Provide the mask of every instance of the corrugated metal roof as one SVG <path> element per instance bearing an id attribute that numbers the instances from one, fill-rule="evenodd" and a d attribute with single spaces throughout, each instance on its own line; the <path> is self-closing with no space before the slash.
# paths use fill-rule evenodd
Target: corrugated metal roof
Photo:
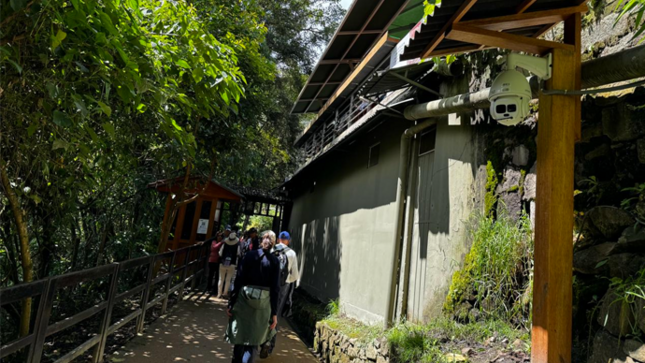
<path id="1" fill-rule="evenodd" d="M 410 40 L 400 60 L 406 60 L 418 58 L 424 58 L 441 55 L 454 54 L 481 49 L 478 45 L 447 39 L 440 40 L 430 54 L 428 46 L 441 36 L 444 29 L 448 32 L 455 19 L 456 14 L 464 7 L 474 3 L 460 20 L 461 22 L 484 19 L 516 14 L 524 12 L 528 13 L 540 11 L 566 8 L 581 5 L 586 0 L 526 0 L 522 1 L 512 0 L 451 0 L 442 2 L 441 7 L 437 7 L 433 16 L 428 18 L 425 23 L 412 29 Z M 504 32 L 529 37 L 538 37 L 548 30 L 551 26 L 540 25 L 504 31 Z"/>
<path id="2" fill-rule="evenodd" d="M 387 30 L 391 23 L 406 6 L 409 0 L 355 0 L 333 37 L 301 92 L 292 109 L 292 113 L 299 113 L 318 112 L 357 65 Z"/>

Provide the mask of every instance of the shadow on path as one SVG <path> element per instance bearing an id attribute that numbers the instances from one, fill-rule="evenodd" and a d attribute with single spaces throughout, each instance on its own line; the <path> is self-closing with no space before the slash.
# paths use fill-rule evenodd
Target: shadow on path
<path id="1" fill-rule="evenodd" d="M 225 310 L 226 306 L 224 301 L 213 297 L 201 296 L 193 297 L 180 303 L 167 315 L 159 319 L 146 328 L 144 333 L 130 341 L 120 350 L 109 357 L 107 361 L 113 363 L 127 362 L 144 363 L 197 362 L 203 363 L 222 362 L 231 362 L 232 346 L 223 340 L 227 322 Z M 267 359 L 262 360 L 257 357 L 255 362 L 272 363 L 309 362 L 313 363 L 318 361 L 310 352 L 305 345 L 297 336 L 285 320 L 279 322 L 278 342 L 273 354 Z"/>

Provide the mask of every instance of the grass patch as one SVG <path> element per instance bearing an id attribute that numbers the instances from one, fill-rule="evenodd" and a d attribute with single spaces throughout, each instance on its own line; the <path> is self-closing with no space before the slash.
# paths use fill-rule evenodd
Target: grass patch
<path id="1" fill-rule="evenodd" d="M 327 308 L 329 315 L 321 321 L 332 329 L 342 333 L 351 339 L 356 339 L 359 344 L 366 344 L 371 342 L 375 339 L 385 335 L 385 331 L 381 325 L 368 325 L 347 317 L 342 314 L 340 304 L 338 300 L 333 300 L 328 303 Z"/>
<path id="2" fill-rule="evenodd" d="M 484 342 L 495 336 L 495 345 L 488 348 L 497 350 L 501 349 L 518 350 L 517 346 L 510 346 L 519 339 L 521 343 L 521 350 L 528 351 L 530 346 L 530 336 L 528 331 L 511 325 L 500 320 L 493 319 L 484 321 L 462 324 L 454 320 L 444 317 L 435 320 L 427 324 L 418 324 L 407 322 L 402 322 L 387 330 L 380 325 L 368 325 L 347 317 L 342 314 L 338 301 L 333 301 L 328 304 L 329 315 L 321 321 L 330 328 L 343 334 L 351 339 L 356 339 L 358 346 L 370 344 L 376 338 L 387 337 L 390 350 L 390 357 L 392 362 L 450 362 L 449 353 L 460 354 L 463 347 L 479 347 L 483 350 Z"/>
<path id="3" fill-rule="evenodd" d="M 471 236 L 473 243 L 470 251 L 465 259 L 464 267 L 454 274 L 450 289 L 443 309 L 450 314 L 457 312 L 462 304 L 467 303 L 478 309 L 483 317 L 511 322 L 519 326 L 527 327 L 530 319 L 532 291 L 533 243 L 530 219 L 524 215 L 517 222 L 502 213 L 496 220 L 491 216 L 477 216 L 471 219 Z"/>
<path id="4" fill-rule="evenodd" d="M 509 348 L 518 338 L 522 343 L 522 349 L 528 351 L 530 344 L 530 336 L 527 330 L 517 329 L 506 323 L 498 320 L 492 320 L 465 324 L 461 324 L 451 319 L 440 318 L 427 325 L 419 325 L 408 323 L 401 324 L 388 331 L 387 335 L 392 354 L 391 358 L 397 362 L 450 362 L 448 355 L 452 353 L 460 354 L 463 347 L 482 344 L 493 336 L 501 344 L 501 348 Z"/>

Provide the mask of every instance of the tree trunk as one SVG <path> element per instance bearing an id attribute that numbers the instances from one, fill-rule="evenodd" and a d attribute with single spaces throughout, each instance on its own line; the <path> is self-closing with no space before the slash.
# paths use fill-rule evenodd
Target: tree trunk
<path id="1" fill-rule="evenodd" d="M 72 220 L 71 224 L 70 225 L 70 231 L 72 243 L 73 245 L 73 249 L 71 261 L 71 269 L 73 272 L 76 268 L 77 263 L 80 244 L 80 240 L 77 235 L 76 230 L 77 225 L 76 224 L 76 220 Z"/>
<path id="2" fill-rule="evenodd" d="M 9 181 L 6 171 L 6 163 L 2 162 L 0 166 L 0 175 L 6 196 L 12 209 L 18 231 L 21 247 L 21 254 L 23 273 L 23 282 L 31 282 L 33 279 L 33 267 L 29 245 L 29 239 L 26 220 L 24 211 L 21 206 L 17 196 L 15 194 Z M 19 331 L 21 336 L 28 336 L 30 325 L 32 298 L 23 300 L 22 311 Z"/>
<path id="3" fill-rule="evenodd" d="M 103 231 L 100 245 L 99 250 L 97 255 L 97 259 L 96 266 L 98 266 L 102 265 L 105 248 L 107 241 L 109 229 L 109 222 L 106 222 Z"/>
<path id="4" fill-rule="evenodd" d="M 52 222 L 51 214 L 49 214 L 41 208 L 38 208 L 34 213 L 39 219 L 42 226 L 42 232 L 38 238 L 39 244 L 39 251 L 37 254 L 39 257 L 36 264 L 37 270 L 37 275 L 40 278 L 44 278 L 50 275 L 52 269 L 55 256 L 55 250 L 56 246 L 52 237 L 55 235 L 55 228 Z M 38 235 L 37 231 L 35 235 Z"/>

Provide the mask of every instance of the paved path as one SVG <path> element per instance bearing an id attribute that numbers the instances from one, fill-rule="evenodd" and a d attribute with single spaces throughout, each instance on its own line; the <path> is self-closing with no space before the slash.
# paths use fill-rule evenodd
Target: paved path
<path id="1" fill-rule="evenodd" d="M 225 311 L 225 301 L 204 295 L 191 298 L 174 307 L 167 316 L 160 318 L 149 326 L 143 334 L 128 342 L 124 348 L 110 357 L 109 361 L 113 363 L 125 362 L 130 363 L 160 363 L 193 362 L 205 363 L 224 362 L 231 362 L 232 352 L 232 346 L 224 341 L 224 334 L 227 322 Z M 318 361 L 310 352 L 285 321 L 279 321 L 278 343 L 273 353 L 268 359 L 263 360 L 256 357 L 256 363 L 277 363 L 306 362 L 317 363 Z"/>

